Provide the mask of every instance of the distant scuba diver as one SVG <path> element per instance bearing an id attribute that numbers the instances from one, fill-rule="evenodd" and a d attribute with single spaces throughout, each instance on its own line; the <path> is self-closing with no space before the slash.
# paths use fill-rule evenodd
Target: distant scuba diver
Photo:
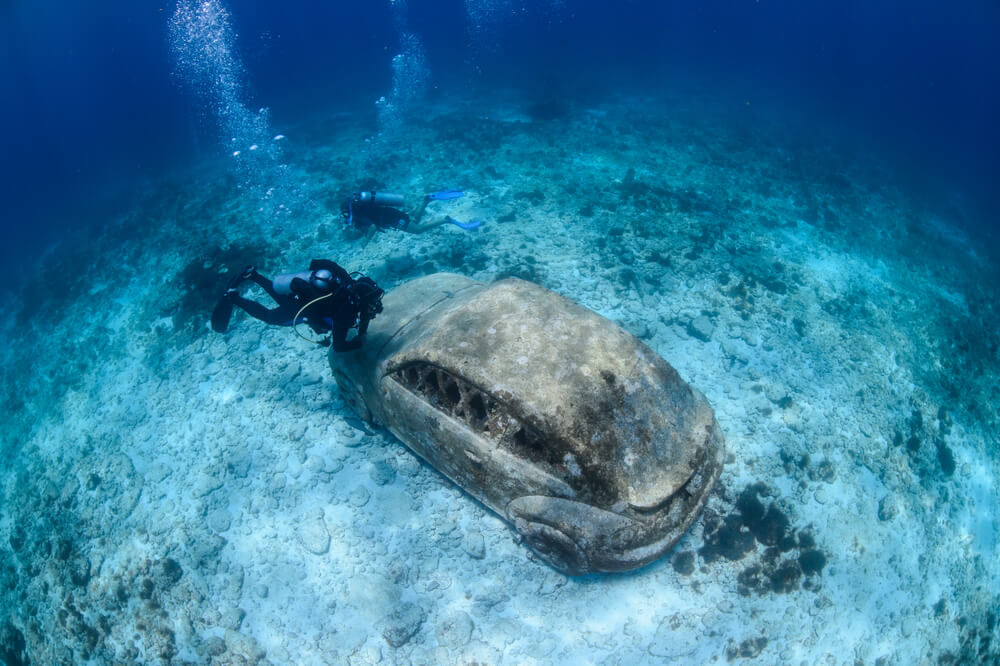
<path id="1" fill-rule="evenodd" d="M 319 335 L 330 334 L 319 340 L 300 336 L 312 342 L 326 346 L 332 345 L 336 352 L 351 351 L 361 347 L 370 321 L 382 310 L 382 298 L 384 291 L 370 278 L 363 276 L 355 278 L 339 265 L 330 260 L 312 259 L 308 271 L 278 275 L 272 280 L 258 273 L 254 266 L 249 266 L 232 281 L 212 313 L 212 329 L 221 333 L 226 331 L 234 306 L 238 306 L 253 317 L 272 325 L 297 327 L 299 323 L 306 323 Z M 278 305 L 273 310 L 240 295 L 238 288 L 241 283 L 250 279 L 265 290 Z M 348 342 L 347 333 L 357 327 L 357 334 Z"/>
<path id="2" fill-rule="evenodd" d="M 341 204 L 341 213 L 346 227 L 362 230 L 366 230 L 373 227 L 379 231 L 396 229 L 410 233 L 418 234 L 448 223 L 453 224 L 465 230 L 473 230 L 481 225 L 482 221 L 477 219 L 469 222 L 461 222 L 447 215 L 421 224 L 427 205 L 431 202 L 455 199 L 463 196 L 464 192 L 457 190 L 445 190 L 425 195 L 418 206 L 409 214 L 401 209 L 404 203 L 404 197 L 398 194 L 370 191 L 357 192 L 347 197 Z"/>

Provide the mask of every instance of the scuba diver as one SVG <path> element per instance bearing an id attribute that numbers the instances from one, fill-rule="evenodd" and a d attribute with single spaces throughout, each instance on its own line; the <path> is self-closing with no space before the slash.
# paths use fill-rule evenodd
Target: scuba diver
<path id="1" fill-rule="evenodd" d="M 384 292 L 372 279 L 365 276 L 355 277 L 333 261 L 313 258 L 307 271 L 278 275 L 272 280 L 258 273 L 254 266 L 249 266 L 233 279 L 212 314 L 212 329 L 219 333 L 226 332 L 234 306 L 238 306 L 253 317 L 271 325 L 292 326 L 301 337 L 315 343 L 331 347 L 338 352 L 352 351 L 361 347 L 370 321 L 383 310 L 381 300 Z M 258 284 L 277 303 L 277 307 L 269 309 L 262 304 L 243 297 L 239 292 L 239 285 L 248 280 Z M 306 322 L 318 335 L 329 334 L 320 340 L 311 339 L 297 332 L 297 325 Z M 357 328 L 357 334 L 348 342 L 347 335 L 352 328 Z"/>
<path id="2" fill-rule="evenodd" d="M 341 214 L 347 228 L 366 230 L 373 227 L 379 231 L 396 229 L 415 234 L 419 234 L 442 225 L 450 223 L 468 231 L 478 228 L 483 222 L 477 219 L 469 222 L 461 222 L 449 216 L 421 223 L 427 206 L 433 201 L 444 201 L 462 197 L 464 193 L 458 190 L 446 190 L 425 195 L 418 206 L 409 214 L 401 209 L 405 201 L 402 195 L 383 192 L 365 191 L 355 193 L 347 197 L 341 204 Z"/>

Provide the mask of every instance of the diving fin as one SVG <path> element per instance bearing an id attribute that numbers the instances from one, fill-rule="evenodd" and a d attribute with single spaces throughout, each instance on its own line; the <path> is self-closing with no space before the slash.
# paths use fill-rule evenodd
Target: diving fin
<path id="1" fill-rule="evenodd" d="M 213 330 L 218 333 L 223 333 L 227 330 L 234 308 L 234 303 L 230 298 L 224 295 L 219 301 L 212 312 L 211 321 L 211 325 Z"/>
<path id="2" fill-rule="evenodd" d="M 442 200 L 448 200 L 458 198 L 463 196 L 465 192 L 458 190 L 445 190 L 428 194 L 426 196 L 427 201 Z"/>
<path id="3" fill-rule="evenodd" d="M 211 325 L 213 330 L 219 333 L 223 333 L 227 330 L 233 311 L 234 303 L 230 296 L 242 282 L 250 278 L 256 271 L 255 266 L 249 264 L 241 273 L 234 276 L 230 281 L 225 292 L 213 310 L 211 318 Z"/>
<path id="4" fill-rule="evenodd" d="M 446 217 L 447 221 L 467 231 L 476 229 L 482 224 L 482 220 L 475 219 L 467 223 L 461 222 L 449 216 Z"/>

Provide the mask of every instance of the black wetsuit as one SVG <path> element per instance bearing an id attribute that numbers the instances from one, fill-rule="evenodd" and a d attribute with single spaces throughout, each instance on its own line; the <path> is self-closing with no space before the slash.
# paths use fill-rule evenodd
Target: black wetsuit
<path id="1" fill-rule="evenodd" d="M 360 348 L 370 320 L 375 315 L 366 305 L 362 294 L 358 293 L 358 285 L 365 281 L 375 287 L 374 283 L 364 277 L 355 282 L 345 269 L 332 261 L 319 259 L 310 262 L 310 271 L 325 269 L 333 274 L 330 290 L 323 290 L 308 281 L 298 277 L 292 279 L 290 287 L 292 293 L 288 295 L 277 293 L 271 280 L 255 272 L 249 278 L 264 289 L 279 306 L 269 309 L 259 303 L 245 298 L 235 292 L 231 297 L 232 302 L 253 317 L 272 325 L 291 326 L 297 323 L 306 323 L 318 334 L 330 333 L 332 346 L 336 352 L 348 351 Z M 296 314 L 307 304 L 327 294 L 331 295 L 308 306 L 295 322 Z M 348 331 L 357 325 L 358 333 L 350 342 L 346 339 Z"/>
<path id="2" fill-rule="evenodd" d="M 410 222 L 410 216 L 405 212 L 389 206 L 381 205 L 371 202 L 362 202 L 353 197 L 349 197 L 341 203 L 341 210 L 346 226 L 361 229 L 365 229 L 374 225 L 378 230 L 395 229 L 406 229 Z"/>

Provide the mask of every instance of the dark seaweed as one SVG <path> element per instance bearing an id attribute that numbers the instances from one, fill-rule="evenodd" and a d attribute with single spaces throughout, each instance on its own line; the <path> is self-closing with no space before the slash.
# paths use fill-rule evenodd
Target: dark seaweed
<path id="1" fill-rule="evenodd" d="M 770 496 L 770 490 L 761 482 L 749 486 L 742 491 L 735 504 L 736 511 L 728 516 L 707 518 L 704 530 L 705 543 L 697 552 L 708 564 L 720 558 L 735 561 L 757 552 L 757 544 L 765 546 L 759 562 L 751 562 L 737 577 L 738 590 L 741 595 L 792 592 L 801 586 L 813 590 L 818 589 L 817 577 L 821 575 L 827 561 L 827 555 L 817 548 L 813 534 L 808 530 L 794 531 L 786 514 L 773 502 L 765 505 L 760 496 Z"/>

